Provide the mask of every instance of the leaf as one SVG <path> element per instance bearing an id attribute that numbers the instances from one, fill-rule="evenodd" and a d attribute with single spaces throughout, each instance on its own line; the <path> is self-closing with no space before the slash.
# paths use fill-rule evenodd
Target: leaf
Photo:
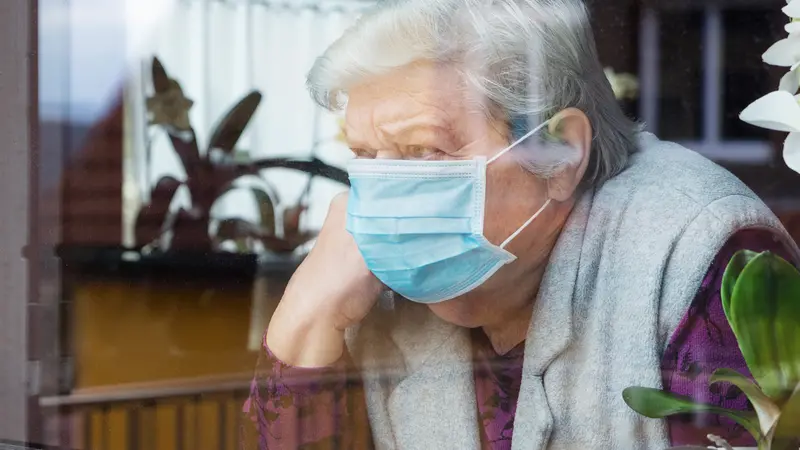
<path id="1" fill-rule="evenodd" d="M 771 441 L 770 450 L 797 450 L 800 439 L 800 385 L 799 383 L 790 397 L 781 409 L 781 414 L 770 433 Z"/>
<path id="2" fill-rule="evenodd" d="M 261 229 L 258 225 L 239 218 L 229 218 L 221 221 L 218 228 L 215 236 L 218 241 L 233 240 L 237 240 L 243 238 L 261 238 L 263 234 Z"/>
<path id="3" fill-rule="evenodd" d="M 300 234 L 300 219 L 303 213 L 307 208 L 305 205 L 299 204 L 283 210 L 283 224 L 284 236 L 287 238 L 291 238 Z"/>
<path id="4" fill-rule="evenodd" d="M 235 105 L 220 121 L 216 127 L 209 141 L 208 150 L 216 148 L 223 150 L 227 154 L 233 153 L 234 148 L 261 102 L 262 96 L 258 91 L 252 91 Z"/>
<path id="5" fill-rule="evenodd" d="M 778 256 L 765 251 L 749 261 L 741 272 L 735 284 L 729 305 L 730 323 L 749 369 L 764 393 L 780 406 L 800 381 L 800 331 L 797 325 L 800 321 L 800 273 L 790 264 Z"/>
<path id="6" fill-rule="evenodd" d="M 251 188 L 255 198 L 256 206 L 258 208 L 261 227 L 264 233 L 269 234 L 274 234 L 275 230 L 275 207 L 272 198 L 267 191 L 261 188 Z"/>
<path id="7" fill-rule="evenodd" d="M 162 63 L 157 57 L 153 57 L 151 67 L 152 79 L 153 87 L 156 93 L 162 93 L 168 91 L 170 87 L 170 78 L 167 73 Z"/>
<path id="8" fill-rule="evenodd" d="M 623 399 L 629 407 L 638 413 L 646 417 L 661 419 L 672 415 L 694 413 L 711 413 L 724 416 L 734 421 L 743 427 L 753 436 L 757 439 L 760 435 L 759 428 L 754 416 L 747 413 L 695 402 L 689 398 L 675 395 L 658 389 L 641 387 L 628 387 L 623 392 Z"/>
<path id="9" fill-rule="evenodd" d="M 175 194 L 182 183 L 175 178 L 167 176 L 160 179 L 151 192 L 151 200 L 149 204 L 142 207 L 137 216 L 135 224 L 135 231 L 136 245 L 141 246 L 147 245 L 161 236 L 170 205 Z"/>
<path id="10" fill-rule="evenodd" d="M 725 270 L 721 284 L 720 293 L 723 309 L 728 320 L 730 323 L 730 302 L 733 292 L 734 287 L 740 276 L 742 271 L 747 264 L 759 254 L 748 250 L 743 250 L 734 254 Z"/>
<path id="11" fill-rule="evenodd" d="M 178 126 L 181 130 L 176 129 L 177 134 L 167 129 L 171 142 L 175 151 L 178 155 L 190 180 L 189 184 L 191 184 L 191 179 L 196 177 L 197 167 L 199 159 L 199 151 L 194 130 L 188 122 L 188 109 L 181 114 Z M 153 88 L 155 92 L 155 96 L 149 100 L 152 108 L 152 100 L 169 95 L 170 91 L 173 91 L 173 96 L 184 97 L 178 100 L 183 104 L 183 108 L 187 108 L 191 107 L 191 101 L 183 96 L 181 87 L 178 81 L 170 78 L 160 60 L 154 56 L 151 66 Z"/>
<path id="12" fill-rule="evenodd" d="M 719 369 L 714 372 L 709 380 L 711 384 L 725 382 L 731 383 L 743 391 L 754 408 L 758 417 L 760 429 L 764 436 L 768 433 L 780 414 L 780 410 L 776 404 L 768 397 L 767 397 L 755 383 L 743 375 L 731 369 Z"/>

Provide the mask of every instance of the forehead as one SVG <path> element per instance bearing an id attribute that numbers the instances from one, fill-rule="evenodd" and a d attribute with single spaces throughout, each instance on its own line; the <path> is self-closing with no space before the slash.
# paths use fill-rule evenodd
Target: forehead
<path id="1" fill-rule="evenodd" d="M 372 77 L 350 89 L 346 112 L 349 124 L 355 126 L 367 121 L 376 126 L 388 121 L 399 120 L 407 116 L 424 114 L 440 126 L 444 126 L 444 122 L 454 122 L 464 112 L 467 102 L 465 85 L 459 72 L 449 65 L 424 62 L 418 62 L 395 69 L 387 73 Z"/>

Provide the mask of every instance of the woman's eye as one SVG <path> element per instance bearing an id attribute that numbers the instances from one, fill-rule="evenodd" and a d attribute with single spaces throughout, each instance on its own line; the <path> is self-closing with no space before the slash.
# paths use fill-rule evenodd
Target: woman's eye
<path id="1" fill-rule="evenodd" d="M 374 159 L 375 155 L 366 150 L 362 149 L 355 148 L 351 148 L 351 150 L 355 156 L 356 158 L 363 159 Z"/>
<path id="2" fill-rule="evenodd" d="M 417 159 L 433 159 L 438 158 L 444 155 L 442 151 L 434 147 L 418 146 L 417 145 L 408 147 L 408 151 L 411 157 Z"/>

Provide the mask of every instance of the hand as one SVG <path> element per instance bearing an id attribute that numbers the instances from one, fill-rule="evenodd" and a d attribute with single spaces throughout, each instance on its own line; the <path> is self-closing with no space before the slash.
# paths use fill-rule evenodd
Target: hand
<path id="1" fill-rule="evenodd" d="M 267 335 L 267 344 L 275 356 L 289 365 L 300 367 L 320 367 L 332 364 L 342 355 L 344 344 L 344 329 L 359 323 L 369 312 L 377 301 L 383 287 L 379 280 L 368 270 L 352 236 L 345 229 L 347 194 L 341 194 L 334 199 L 314 247 L 291 278 L 280 303 L 270 322 Z"/>

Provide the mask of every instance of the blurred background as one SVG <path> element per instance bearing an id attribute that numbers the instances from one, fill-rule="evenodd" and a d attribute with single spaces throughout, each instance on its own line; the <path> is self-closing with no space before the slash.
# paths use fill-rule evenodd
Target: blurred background
<path id="1" fill-rule="evenodd" d="M 317 56 L 373 2 L 365 0 L 4 0 L 0 8 L 0 112 L 0 135 L 6 143 L 0 174 L 8 188 L 0 196 L 3 211 L 0 286 L 6 292 L 0 311 L 0 438 L 78 449 L 233 449 L 237 447 L 241 405 L 246 396 L 263 332 L 291 273 L 312 245 L 332 197 L 348 188 L 344 164 L 351 155 L 343 141 L 342 117 L 316 107 L 305 92 L 305 74 Z M 761 62 L 761 54 L 784 34 L 783 0 L 594 0 L 590 4 L 601 60 L 623 108 L 663 139 L 676 140 L 720 163 L 742 179 L 777 212 L 797 241 L 800 236 L 800 179 L 780 159 L 784 135 L 749 126 L 737 119 L 744 106 L 777 87 L 782 71 Z"/>

